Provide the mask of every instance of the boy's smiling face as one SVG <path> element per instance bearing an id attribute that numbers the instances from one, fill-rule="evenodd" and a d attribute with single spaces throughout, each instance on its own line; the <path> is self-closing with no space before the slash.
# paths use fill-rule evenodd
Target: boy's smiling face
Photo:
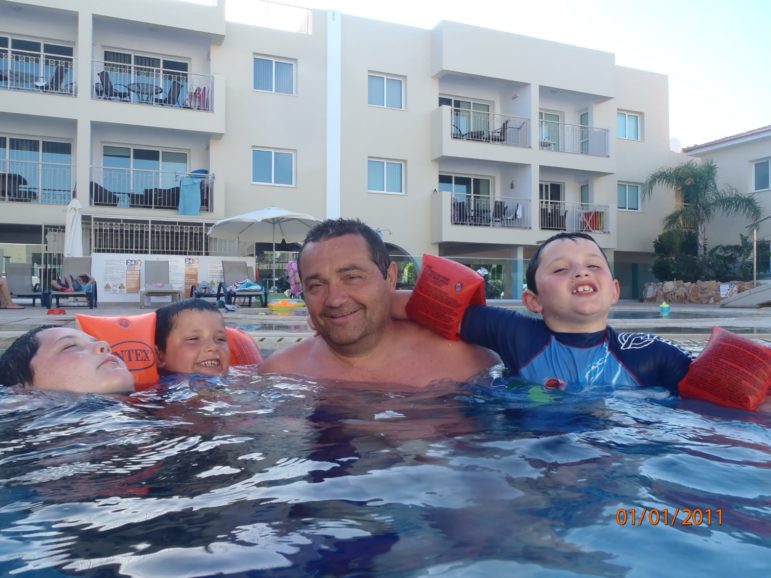
<path id="1" fill-rule="evenodd" d="M 227 372 L 229 368 L 230 353 L 224 320 L 219 312 L 202 310 L 183 310 L 174 318 L 173 326 L 167 338 L 165 352 L 159 352 L 160 365 L 166 372 L 173 373 L 200 374 L 212 376 L 221 375 Z"/>
<path id="2" fill-rule="evenodd" d="M 593 242 L 586 239 L 557 239 L 543 248 L 535 277 L 538 294 L 527 291 L 523 297 L 523 301 L 530 311 L 541 313 L 548 327 L 554 332 L 593 332 L 605 329 L 610 308 L 619 301 L 620 285 L 613 277 L 601 249 Z"/>

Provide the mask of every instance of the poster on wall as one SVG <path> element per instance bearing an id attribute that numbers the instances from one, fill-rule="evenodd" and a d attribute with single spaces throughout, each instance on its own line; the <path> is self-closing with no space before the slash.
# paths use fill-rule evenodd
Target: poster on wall
<path id="1" fill-rule="evenodd" d="M 191 288 L 198 285 L 199 267 L 199 259 L 194 257 L 185 257 L 184 282 L 184 296 L 191 295 Z"/>
<path id="2" fill-rule="evenodd" d="M 132 294 L 138 294 L 140 290 L 141 280 L 141 267 L 142 261 L 137 259 L 127 259 L 126 262 L 125 287 L 125 293 Z"/>

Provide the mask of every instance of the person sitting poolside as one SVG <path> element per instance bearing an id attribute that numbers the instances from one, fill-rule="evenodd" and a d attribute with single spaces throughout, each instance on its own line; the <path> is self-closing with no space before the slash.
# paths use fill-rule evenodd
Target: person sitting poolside
<path id="1" fill-rule="evenodd" d="M 390 258 L 380 235 L 361 221 L 339 219 L 324 221 L 312 229 L 306 237 L 298 259 L 304 297 L 311 323 L 318 334 L 295 345 L 273 353 L 260 368 L 261 373 L 295 374 L 314 378 L 358 382 L 373 382 L 421 387 L 440 380 L 460 382 L 465 381 L 497 363 L 497 356 L 488 350 L 459 341 L 448 341 L 410 321 L 392 321 L 391 316 L 391 300 L 395 292 L 397 268 Z"/>
<path id="2" fill-rule="evenodd" d="M 224 318 L 215 304 L 200 298 L 190 298 L 160 307 L 156 312 L 156 325 L 155 342 L 158 353 L 159 366 L 164 373 L 200 374 L 214 376 L 227 374 L 230 364 L 230 352 Z"/>
<path id="3" fill-rule="evenodd" d="M 61 291 L 65 292 L 72 291 L 82 291 L 86 293 L 92 293 L 95 281 L 89 274 L 83 273 L 77 276 L 69 275 L 65 275 L 60 278 L 51 280 L 51 288 L 56 291 Z"/>
<path id="4" fill-rule="evenodd" d="M 0 309 L 23 309 L 25 306 L 18 304 L 14 303 L 11 296 L 7 280 L 4 278 L 0 277 Z"/>
<path id="5" fill-rule="evenodd" d="M 134 378 L 121 358 L 113 354 L 108 344 L 93 337 L 78 329 L 45 325 L 29 331 L 15 340 L 0 358 L 0 385 L 81 393 L 128 393 L 134 391 Z"/>

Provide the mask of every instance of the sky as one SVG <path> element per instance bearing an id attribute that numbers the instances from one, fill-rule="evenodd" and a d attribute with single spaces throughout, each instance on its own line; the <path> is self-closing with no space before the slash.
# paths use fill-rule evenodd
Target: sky
<path id="1" fill-rule="evenodd" d="M 670 135 L 674 148 L 704 143 L 771 124 L 771 2 L 765 0 L 385 0 L 286 0 L 286 4 L 321 9 L 329 9 L 352 15 L 429 29 L 444 19 L 613 53 L 617 65 L 665 74 L 669 79 Z M 228 19 L 243 20 L 254 0 L 227 0 Z"/>

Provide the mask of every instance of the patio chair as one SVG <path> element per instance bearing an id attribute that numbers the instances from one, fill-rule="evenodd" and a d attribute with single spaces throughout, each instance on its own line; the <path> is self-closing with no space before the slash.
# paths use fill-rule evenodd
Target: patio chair
<path id="1" fill-rule="evenodd" d="M 179 107 L 180 105 L 179 101 L 182 90 L 182 86 L 181 83 L 175 80 L 171 80 L 166 96 L 161 98 L 157 97 L 155 99 L 155 104 L 175 106 Z"/>
<path id="2" fill-rule="evenodd" d="M 139 295 L 139 304 L 140 308 L 144 308 L 147 300 L 151 300 L 154 297 L 163 297 L 170 296 L 172 302 L 180 300 L 180 290 L 176 289 L 170 284 L 169 277 L 169 261 L 145 261 L 144 265 L 145 271 L 145 278 L 144 289 L 140 290 Z"/>
<path id="3" fill-rule="evenodd" d="M 55 92 L 59 92 L 72 93 L 72 82 L 65 85 L 62 84 L 67 73 L 67 69 L 63 66 L 56 66 L 49 80 L 36 82 L 35 85 L 40 91 Z"/>
<path id="4" fill-rule="evenodd" d="M 507 142 L 507 132 L 509 120 L 505 120 L 499 128 L 495 130 L 490 133 L 490 142 Z"/>
<path id="5" fill-rule="evenodd" d="M 236 298 L 248 298 L 248 306 L 251 306 L 252 301 L 252 297 L 259 298 L 262 307 L 266 307 L 268 301 L 267 288 L 258 285 L 259 288 L 237 291 L 231 291 L 229 287 L 247 280 L 255 283 L 254 278 L 249 276 L 249 272 L 247 264 L 242 261 L 229 261 L 223 260 L 222 265 L 226 302 L 230 303 Z"/>
<path id="6" fill-rule="evenodd" d="M 27 263 L 12 262 L 7 264 L 6 269 L 6 277 L 11 295 L 16 298 L 31 298 L 33 307 L 37 299 L 40 298 L 42 307 L 43 301 L 42 292 L 34 290 L 32 275 L 32 263 Z"/>
<path id="7" fill-rule="evenodd" d="M 55 300 L 57 308 L 60 308 L 60 298 L 83 298 L 87 307 L 94 309 L 97 305 L 97 283 L 92 280 L 87 287 L 82 290 L 76 291 L 59 291 L 53 290 L 50 292 L 51 298 Z M 70 276 L 77 278 L 79 275 L 86 274 L 90 276 L 91 268 L 91 257 L 64 257 L 62 267 L 62 277 L 69 279 Z M 73 303 L 68 303 L 68 305 L 73 305 Z"/>
<path id="8" fill-rule="evenodd" d="M 130 93 L 127 87 L 121 84 L 113 84 L 108 71 L 104 70 L 98 73 L 100 84 L 95 85 L 95 92 L 98 97 L 106 99 L 110 99 L 117 98 L 121 100 L 129 100 L 130 96 Z"/>

